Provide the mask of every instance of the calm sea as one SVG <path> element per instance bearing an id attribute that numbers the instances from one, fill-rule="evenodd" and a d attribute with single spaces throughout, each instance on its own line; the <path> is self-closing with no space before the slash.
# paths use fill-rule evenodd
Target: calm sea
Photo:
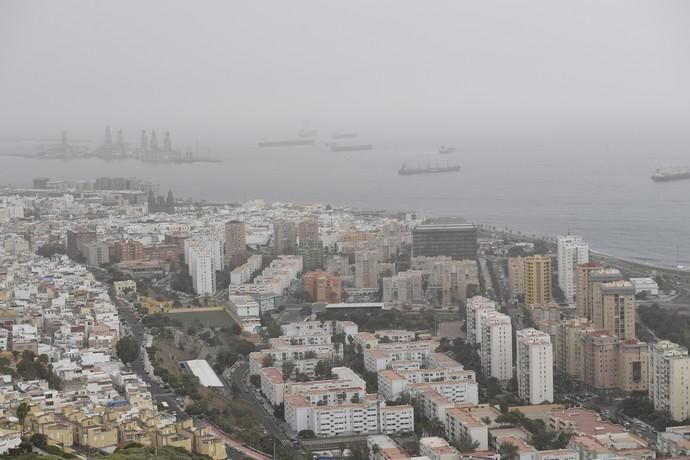
<path id="1" fill-rule="evenodd" d="M 664 140 L 626 137 L 622 139 L 545 137 L 464 137 L 456 143 L 446 137 L 445 143 L 459 147 L 454 155 L 438 155 L 439 139 L 377 139 L 373 151 L 333 153 L 326 146 L 260 149 L 253 141 L 234 141 L 213 149 L 215 155 L 224 159 L 224 163 L 170 164 L 150 164 L 129 160 L 44 160 L 0 157 L 0 184 L 29 185 L 34 177 L 44 176 L 59 179 L 75 180 L 105 176 L 134 176 L 160 183 L 162 192 L 172 189 L 177 196 L 222 201 L 256 199 L 303 202 L 320 202 L 368 208 L 408 211 L 438 215 L 462 216 L 473 222 L 506 227 L 529 234 L 552 235 L 568 232 L 581 235 L 597 250 L 623 257 L 661 264 L 690 266 L 690 180 L 657 184 L 649 178 L 658 166 L 686 166 L 690 164 L 686 148 L 688 139 L 676 139 L 672 147 Z M 410 176 L 401 176 L 396 173 L 403 162 L 411 166 L 457 163 L 463 167 L 460 173 Z M 0 153 L 29 152 L 36 149 L 31 143 L 2 142 Z"/>

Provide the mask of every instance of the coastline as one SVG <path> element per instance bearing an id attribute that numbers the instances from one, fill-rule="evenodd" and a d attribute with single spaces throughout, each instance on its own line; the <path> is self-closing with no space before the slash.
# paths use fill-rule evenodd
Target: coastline
<path id="1" fill-rule="evenodd" d="M 685 276 L 690 278 L 690 267 L 683 269 L 668 265 L 650 263 L 626 257 L 613 254 L 599 250 L 590 248 L 590 253 L 595 257 L 606 260 L 610 262 L 617 262 L 626 264 L 637 267 L 641 269 L 646 269 L 677 276 Z M 543 240 L 554 246 L 557 236 L 552 235 L 529 235 L 518 233 L 504 229 L 488 230 L 479 224 L 475 224 L 483 231 L 488 232 L 499 233 L 505 236 L 512 238 L 530 241 Z"/>

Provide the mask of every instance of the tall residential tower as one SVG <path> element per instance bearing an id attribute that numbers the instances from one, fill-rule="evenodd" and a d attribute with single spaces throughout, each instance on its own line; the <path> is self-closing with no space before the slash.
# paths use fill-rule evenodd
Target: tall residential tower
<path id="1" fill-rule="evenodd" d="M 558 263 L 558 284 L 564 295 L 566 302 L 571 303 L 576 299 L 576 266 L 589 263 L 589 245 L 583 241 L 581 237 L 568 235 L 568 236 L 558 236 L 558 251 L 557 255 Z"/>

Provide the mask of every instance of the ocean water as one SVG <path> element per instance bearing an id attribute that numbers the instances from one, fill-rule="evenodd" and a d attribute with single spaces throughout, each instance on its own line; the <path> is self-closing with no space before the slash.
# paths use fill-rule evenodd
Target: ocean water
<path id="1" fill-rule="evenodd" d="M 615 255 L 658 264 L 690 266 L 690 181 L 655 183 L 649 177 L 660 166 L 689 166 L 688 139 L 624 136 L 616 138 L 565 136 L 465 136 L 455 139 L 447 135 L 442 143 L 435 138 L 409 139 L 391 136 L 360 140 L 376 144 L 372 151 L 334 153 L 321 143 L 313 147 L 259 148 L 252 139 L 219 141 L 212 151 L 225 161 L 218 163 L 175 164 L 151 164 L 130 160 L 41 160 L 0 156 L 0 184 L 29 185 L 34 177 L 75 180 L 107 176 L 134 176 L 160 183 L 162 191 L 173 190 L 176 196 L 223 201 L 257 199 L 272 201 L 316 202 L 395 211 L 412 211 L 425 214 L 461 216 L 472 222 L 505 227 L 528 234 L 554 235 L 568 232 L 581 235 L 597 250 Z M 399 176 L 396 171 L 404 162 L 411 166 L 456 163 L 463 167 L 460 173 L 407 176 Z M 0 153 L 28 153 L 36 148 L 31 143 L 1 142 Z M 437 150 L 441 143 L 455 145 L 457 152 L 452 155 L 438 155 Z"/>

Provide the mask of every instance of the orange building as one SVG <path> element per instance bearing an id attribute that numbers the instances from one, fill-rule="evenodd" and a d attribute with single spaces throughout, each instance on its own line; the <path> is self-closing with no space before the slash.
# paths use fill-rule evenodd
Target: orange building
<path id="1" fill-rule="evenodd" d="M 317 220 L 311 219 L 306 219 L 299 222 L 297 228 L 297 236 L 299 240 L 300 244 L 306 241 L 319 241 L 319 225 Z"/>
<path id="2" fill-rule="evenodd" d="M 312 298 L 314 302 L 327 303 L 339 303 L 342 298 L 342 283 L 340 277 L 321 271 L 312 271 L 304 274 L 303 279 L 303 285 L 305 290 Z"/>
<path id="3" fill-rule="evenodd" d="M 137 241 L 133 240 L 125 240 L 123 241 L 119 241 L 115 243 L 115 255 L 117 259 L 121 262 L 136 260 L 142 260 L 144 256 L 144 251 L 143 244 Z"/>
<path id="4" fill-rule="evenodd" d="M 157 245 L 153 245 L 144 247 L 143 254 L 145 260 L 162 260 L 174 265 L 178 263 L 180 255 L 183 253 L 177 245 L 173 244 L 161 244 Z"/>

